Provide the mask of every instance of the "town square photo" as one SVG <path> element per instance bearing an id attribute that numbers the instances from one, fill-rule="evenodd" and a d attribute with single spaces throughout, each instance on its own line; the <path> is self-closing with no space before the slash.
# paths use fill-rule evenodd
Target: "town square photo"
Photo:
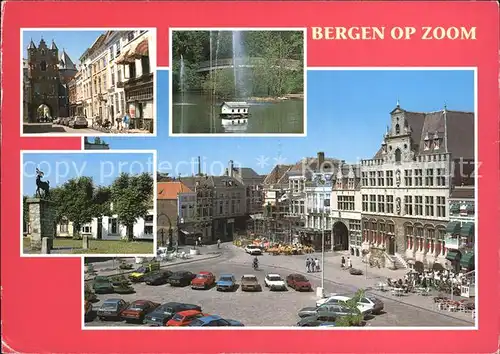
<path id="1" fill-rule="evenodd" d="M 239 28 L 175 29 L 170 28 L 171 81 L 171 134 L 178 136 L 187 135 L 222 135 L 226 133 L 240 135 L 254 135 L 306 136 L 306 123 L 304 98 L 305 94 L 305 29 L 258 28 L 254 29 Z"/>
<path id="2" fill-rule="evenodd" d="M 210 138 L 168 137 L 168 101 L 158 102 L 159 136 L 142 141 L 111 137 L 105 142 L 110 149 L 157 149 L 157 254 L 155 258 L 83 259 L 83 328 L 167 326 L 179 328 L 206 327 L 350 327 L 365 329 L 382 327 L 423 329 L 476 328 L 476 219 L 476 72 L 475 68 L 363 69 L 333 68 L 307 71 L 308 101 L 308 137 L 266 138 L 226 137 L 215 142 Z M 158 71 L 158 86 L 168 90 L 170 72 Z"/>
<path id="3" fill-rule="evenodd" d="M 75 151 L 21 151 L 22 163 L 21 179 L 22 199 L 21 220 L 22 224 L 21 247 L 23 256 L 49 255 L 56 256 L 85 254 L 100 255 L 122 255 L 126 254 L 143 255 L 154 255 L 156 246 L 156 152 L 147 150 L 135 151 L 113 151 L 97 150 L 93 152 Z"/>
<path id="4" fill-rule="evenodd" d="M 155 134 L 156 118 L 155 105 L 156 29 L 143 28 L 119 29 L 26 29 L 21 30 L 22 58 L 22 118 L 21 131 L 23 135 L 50 135 L 65 136 L 69 135 L 92 136 L 114 134 L 131 134 L 142 136 L 150 136 Z"/>

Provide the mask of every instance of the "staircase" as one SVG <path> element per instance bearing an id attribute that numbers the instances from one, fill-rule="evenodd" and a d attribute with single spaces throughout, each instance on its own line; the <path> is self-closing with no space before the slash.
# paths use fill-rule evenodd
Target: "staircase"
<path id="1" fill-rule="evenodd" d="M 394 260 L 395 268 L 398 269 L 402 268 L 406 269 L 409 267 L 408 264 L 400 254 L 396 253 L 392 256 L 389 256 Z"/>

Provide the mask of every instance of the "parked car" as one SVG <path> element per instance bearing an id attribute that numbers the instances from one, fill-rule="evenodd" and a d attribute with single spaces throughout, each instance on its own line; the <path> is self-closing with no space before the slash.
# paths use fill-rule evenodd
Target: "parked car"
<path id="1" fill-rule="evenodd" d="M 70 117 L 69 121 L 68 122 L 68 127 L 73 128 L 75 128 L 75 119 L 74 117 Z"/>
<path id="2" fill-rule="evenodd" d="M 144 265 L 140 267 L 135 271 L 129 275 L 129 279 L 133 282 L 141 282 L 143 281 L 146 274 L 151 272 L 160 270 L 160 262 L 151 262 L 150 264 Z"/>
<path id="3" fill-rule="evenodd" d="M 255 245 L 247 245 L 245 248 L 246 253 L 250 254 L 251 255 L 262 255 L 262 252 L 261 248 Z"/>
<path id="4" fill-rule="evenodd" d="M 58 118 L 60 117 L 56 118 L 51 122 L 54 124 L 61 124 L 61 122 L 62 118 Z"/>
<path id="5" fill-rule="evenodd" d="M 84 290 L 84 298 L 86 301 L 93 302 L 97 300 L 97 297 L 92 287 L 91 287 L 89 283 L 85 283 Z"/>
<path id="6" fill-rule="evenodd" d="M 230 274 L 224 274 L 220 275 L 219 279 L 216 283 L 216 287 L 217 291 L 232 291 L 236 290 L 237 286 L 236 280 L 234 275 Z"/>
<path id="7" fill-rule="evenodd" d="M 306 307 L 301 309 L 298 314 L 299 317 L 302 318 L 310 316 L 320 316 L 335 317 L 351 315 L 356 315 L 357 311 L 346 306 L 338 304 L 332 304 L 326 303 L 318 307 Z"/>
<path id="8" fill-rule="evenodd" d="M 297 291 L 311 291 L 312 289 L 311 284 L 307 278 L 304 275 L 300 274 L 291 274 L 287 276 L 286 281 L 288 286 L 296 290 Z"/>
<path id="9" fill-rule="evenodd" d="M 173 273 L 171 271 L 165 270 L 159 270 L 161 271 L 156 271 L 149 273 L 144 276 L 144 282 L 148 285 L 158 285 L 167 284 L 170 277 Z"/>
<path id="10" fill-rule="evenodd" d="M 114 288 L 112 283 L 107 277 L 101 276 L 96 276 L 93 281 L 93 289 L 96 294 L 107 294 L 112 293 L 114 292 Z"/>
<path id="11" fill-rule="evenodd" d="M 115 319 L 121 319 L 121 315 L 123 311 L 128 307 L 128 303 L 122 299 L 116 298 L 106 299 L 99 308 L 97 312 L 97 316 L 100 320 Z"/>
<path id="12" fill-rule="evenodd" d="M 193 327 L 208 327 L 229 326 L 245 326 L 240 322 L 235 320 L 229 319 L 224 319 L 219 316 L 215 315 L 210 315 L 212 316 L 208 316 L 197 318 L 193 320 L 192 320 L 188 326 Z"/>
<path id="13" fill-rule="evenodd" d="M 297 324 L 297 326 L 304 327 L 308 327 L 329 326 L 335 326 L 335 317 L 324 316 L 322 315 L 320 316 L 309 316 L 301 319 Z"/>
<path id="14" fill-rule="evenodd" d="M 215 277 L 213 273 L 209 272 L 201 271 L 203 272 L 198 273 L 195 278 L 191 281 L 191 288 L 194 289 L 208 289 L 212 287 L 215 283 Z"/>
<path id="15" fill-rule="evenodd" d="M 177 271 L 172 274 L 169 279 L 169 282 L 171 286 L 186 286 L 190 285 L 192 280 L 196 277 L 196 275 L 189 271 Z"/>
<path id="16" fill-rule="evenodd" d="M 76 128 L 87 128 L 88 126 L 88 122 L 86 118 L 82 116 L 78 116 L 74 118 L 73 123 L 73 127 Z"/>
<path id="17" fill-rule="evenodd" d="M 280 275 L 276 274 L 267 274 L 264 280 L 265 286 L 269 288 L 270 288 L 271 291 L 278 290 L 287 290 L 286 284 L 285 282 Z"/>
<path id="18" fill-rule="evenodd" d="M 254 275 L 243 275 L 241 278 L 241 290 L 244 291 L 262 291 L 262 288 L 258 281 L 257 277 Z"/>
<path id="19" fill-rule="evenodd" d="M 141 323 L 144 321 L 146 315 L 151 312 L 160 305 L 160 304 L 147 300 L 136 300 L 129 304 L 127 308 L 122 312 L 121 316 L 124 320 L 128 322 L 133 321 L 137 321 Z"/>
<path id="20" fill-rule="evenodd" d="M 190 324 L 193 320 L 197 318 L 209 316 L 209 315 L 203 313 L 197 310 L 185 310 L 187 311 L 182 311 L 175 314 L 166 324 L 166 326 L 186 326 Z"/>
<path id="21" fill-rule="evenodd" d="M 383 311 L 384 307 L 384 303 L 378 298 L 374 296 L 369 295 L 361 298 L 359 303 L 364 304 L 368 306 L 371 306 L 371 313 L 374 314 L 379 314 Z"/>
<path id="22" fill-rule="evenodd" d="M 144 322 L 149 325 L 156 326 L 163 326 L 177 313 L 183 311 L 191 310 L 202 311 L 201 307 L 197 305 L 180 303 L 176 302 L 170 302 L 161 305 L 145 316 Z"/>
<path id="23" fill-rule="evenodd" d="M 346 302 L 351 299 L 351 297 L 346 295 L 336 295 L 336 294 L 331 296 L 324 299 L 317 300 L 316 302 L 316 306 L 320 306 L 327 303 L 330 304 L 338 304 L 345 305 Z M 357 307 L 360 312 L 365 316 L 370 314 L 373 306 L 358 302 Z"/>
<path id="24" fill-rule="evenodd" d="M 65 126 L 69 126 L 69 124 L 72 119 L 71 117 L 65 117 L 63 121 L 63 123 Z"/>

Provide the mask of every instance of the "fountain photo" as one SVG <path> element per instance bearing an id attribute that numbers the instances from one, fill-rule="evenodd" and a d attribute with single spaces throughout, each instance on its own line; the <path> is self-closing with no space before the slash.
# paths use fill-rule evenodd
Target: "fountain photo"
<path id="1" fill-rule="evenodd" d="M 172 71 L 171 76 L 172 104 L 170 131 L 171 135 L 211 134 L 278 135 L 290 135 L 305 136 L 304 97 L 304 50 L 305 30 L 300 29 L 252 30 L 243 29 L 235 30 L 226 29 L 196 30 L 171 30 L 171 59 Z"/>

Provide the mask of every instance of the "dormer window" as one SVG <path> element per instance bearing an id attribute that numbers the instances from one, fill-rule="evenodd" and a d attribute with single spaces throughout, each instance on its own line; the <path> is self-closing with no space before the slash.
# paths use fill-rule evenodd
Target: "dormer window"
<path id="1" fill-rule="evenodd" d="M 337 179 L 336 184 L 336 189 L 342 189 L 342 179 Z"/>
<path id="2" fill-rule="evenodd" d="M 430 140 L 428 134 L 429 133 L 427 133 L 424 139 L 424 150 L 429 150 L 430 148 Z"/>
<path id="3" fill-rule="evenodd" d="M 440 141 L 438 133 L 436 132 L 434 135 L 434 149 L 437 150 L 440 148 Z"/>
<path id="4" fill-rule="evenodd" d="M 385 153 L 383 154 L 387 153 L 387 145 L 384 140 L 381 145 L 382 149 L 382 153 Z"/>
<path id="5" fill-rule="evenodd" d="M 396 124 L 395 129 L 395 134 L 398 135 L 400 134 L 400 128 L 399 124 Z"/>
<path id="6" fill-rule="evenodd" d="M 353 178 L 349 178 L 348 181 L 348 189 L 354 189 L 354 180 Z"/>

